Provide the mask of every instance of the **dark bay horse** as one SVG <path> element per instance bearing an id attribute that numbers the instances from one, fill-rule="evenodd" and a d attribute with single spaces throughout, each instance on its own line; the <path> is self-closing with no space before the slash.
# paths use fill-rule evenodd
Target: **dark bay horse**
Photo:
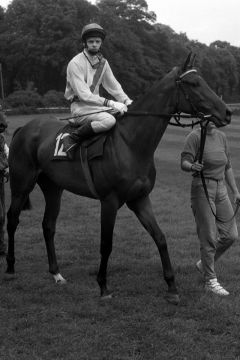
<path id="1" fill-rule="evenodd" d="M 230 123 L 231 113 L 225 104 L 209 87 L 193 67 L 190 55 L 182 67 L 176 67 L 161 80 L 158 80 L 146 94 L 136 101 L 127 115 L 117 122 L 114 130 L 110 132 L 105 144 L 104 156 L 101 161 L 92 160 L 91 167 L 94 182 L 101 204 L 101 244 L 100 248 L 101 258 L 97 279 L 102 297 L 111 297 L 107 285 L 107 263 L 112 250 L 113 230 L 118 209 L 125 203 L 134 212 L 141 223 L 152 237 L 160 253 L 164 277 L 168 287 L 166 298 L 170 303 L 178 304 L 179 298 L 165 237 L 158 224 L 153 212 L 149 195 L 154 186 L 156 173 L 154 163 L 154 153 L 173 113 L 182 112 L 189 114 L 209 114 L 217 127 Z M 52 161 L 52 148 L 58 131 L 63 125 L 58 119 L 34 119 L 18 130 L 12 140 L 10 147 L 9 163 L 10 169 L 11 203 L 8 213 L 8 222 L 7 226 L 8 236 L 7 273 L 14 273 L 14 236 L 19 220 L 20 213 L 29 194 L 37 182 L 44 195 L 46 203 L 44 216 L 42 224 L 49 262 L 49 270 L 57 282 L 65 282 L 64 278 L 60 274 L 55 252 L 54 240 L 56 221 L 59 213 L 61 196 L 64 189 L 81 196 L 93 197 L 84 178 L 80 164 L 75 161 Z M 135 112 L 141 112 L 145 116 L 137 117 Z"/>

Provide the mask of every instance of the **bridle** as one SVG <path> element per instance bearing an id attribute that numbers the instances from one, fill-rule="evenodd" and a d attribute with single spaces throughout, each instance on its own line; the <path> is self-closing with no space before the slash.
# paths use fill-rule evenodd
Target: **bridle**
<path id="1" fill-rule="evenodd" d="M 212 117 L 212 114 L 206 114 L 199 112 L 194 104 L 191 99 L 184 86 L 182 81 L 185 76 L 191 73 L 197 73 L 196 68 L 187 70 L 177 77 L 175 81 L 177 86 L 177 99 L 175 108 L 176 108 L 175 112 L 170 114 L 162 113 L 154 113 L 145 111 L 143 112 L 131 111 L 131 110 L 126 113 L 126 116 L 130 115 L 137 116 L 142 116 L 165 117 L 169 117 L 173 118 L 175 122 L 168 121 L 170 125 L 181 127 L 183 128 L 188 127 L 192 127 L 192 128 L 196 125 L 201 124 Z M 192 110 L 192 114 L 182 114 L 181 110 L 179 110 L 180 104 L 180 98 L 181 92 L 185 99 L 190 105 Z M 185 124 L 181 122 L 181 119 L 199 119 L 196 121 L 192 121 L 191 123 Z"/>
<path id="2" fill-rule="evenodd" d="M 191 114 L 187 115 L 187 117 L 200 119 L 199 120 L 199 121 L 194 123 L 191 125 L 192 127 L 198 124 L 200 124 L 204 122 L 212 117 L 212 114 L 205 114 L 199 111 L 198 110 L 192 101 L 191 98 L 186 89 L 183 82 L 182 83 L 183 78 L 189 74 L 193 73 L 197 73 L 197 69 L 189 69 L 178 76 L 176 80 L 177 90 L 177 96 L 176 109 L 175 113 L 173 117 L 176 122 L 180 126 L 182 125 L 180 121 L 182 117 L 183 118 L 187 118 L 185 114 L 181 114 L 181 110 L 179 110 L 180 102 L 180 97 L 181 93 L 182 93 L 186 101 L 190 104 L 191 108 Z"/>

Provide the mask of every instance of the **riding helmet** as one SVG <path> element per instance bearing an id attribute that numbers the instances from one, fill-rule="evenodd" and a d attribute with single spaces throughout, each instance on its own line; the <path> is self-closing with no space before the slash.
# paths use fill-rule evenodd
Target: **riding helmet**
<path id="1" fill-rule="evenodd" d="M 99 25 L 95 23 L 91 23 L 83 27 L 82 31 L 81 36 L 82 41 L 85 42 L 87 38 L 92 37 L 99 37 L 103 40 L 105 39 L 106 33 L 104 29 Z"/>

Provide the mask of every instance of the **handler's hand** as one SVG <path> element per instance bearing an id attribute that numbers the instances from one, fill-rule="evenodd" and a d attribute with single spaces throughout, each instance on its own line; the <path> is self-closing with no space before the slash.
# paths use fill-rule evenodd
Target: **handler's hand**
<path id="1" fill-rule="evenodd" d="M 5 182 L 8 182 L 9 180 L 9 168 L 7 168 L 4 170 L 4 174 L 3 174 L 5 178 Z"/>
<path id="2" fill-rule="evenodd" d="M 196 172 L 194 171 L 201 172 L 204 166 L 201 162 L 200 164 L 199 161 L 197 161 L 193 163 L 191 169 L 191 171 Z"/>
<path id="3" fill-rule="evenodd" d="M 240 205 L 240 193 L 238 192 L 234 194 L 234 202 L 236 205 Z"/>

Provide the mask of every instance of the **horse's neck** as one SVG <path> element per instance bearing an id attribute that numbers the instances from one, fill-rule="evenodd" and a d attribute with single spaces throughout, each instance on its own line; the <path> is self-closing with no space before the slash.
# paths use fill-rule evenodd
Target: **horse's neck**
<path id="1" fill-rule="evenodd" d="M 122 135 L 132 148 L 139 152 L 148 156 L 153 155 L 166 129 L 171 116 L 167 114 L 170 114 L 174 112 L 175 105 L 172 94 L 173 90 L 168 88 L 168 91 L 163 91 L 155 97 L 150 95 L 148 95 L 146 99 L 136 104 L 133 109 L 129 110 L 129 113 L 124 120 L 122 128 Z M 138 115 L 134 116 L 130 115 L 131 110 L 134 112 L 139 112 L 159 114 L 163 114 L 167 116 Z"/>

